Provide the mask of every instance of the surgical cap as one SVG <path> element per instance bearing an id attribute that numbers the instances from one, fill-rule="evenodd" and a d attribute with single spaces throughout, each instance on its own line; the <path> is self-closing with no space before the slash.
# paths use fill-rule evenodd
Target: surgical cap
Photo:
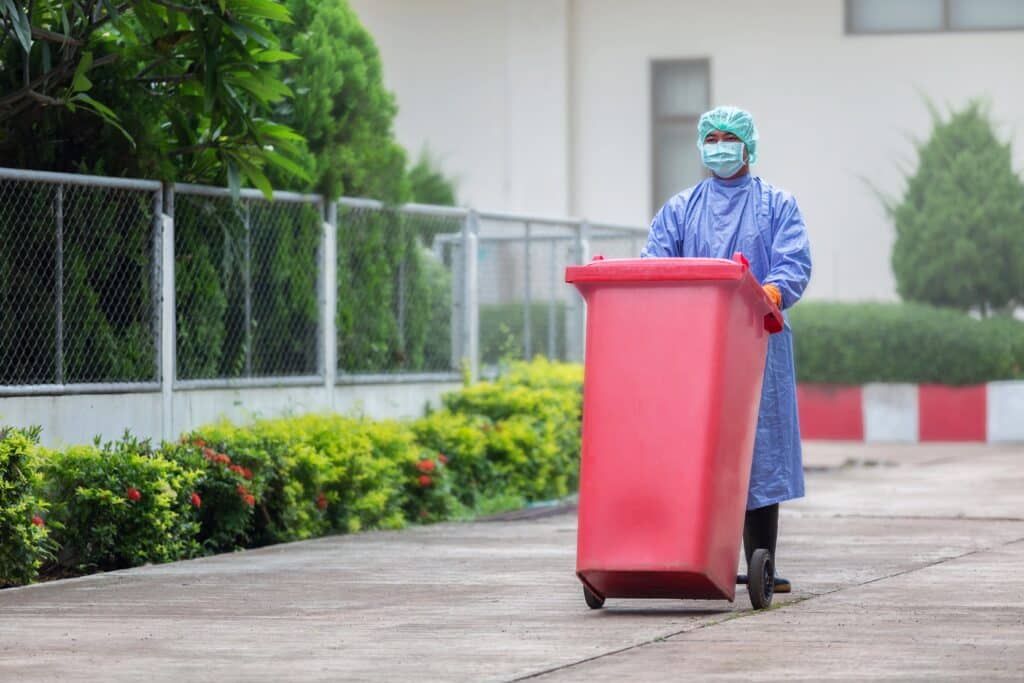
<path id="1" fill-rule="evenodd" d="M 735 107 L 721 106 L 705 113 L 699 118 L 697 146 L 701 149 L 708 133 L 715 129 L 735 134 L 747 147 L 749 158 L 749 163 L 755 163 L 758 157 L 757 152 L 758 133 L 751 115 L 744 110 Z"/>

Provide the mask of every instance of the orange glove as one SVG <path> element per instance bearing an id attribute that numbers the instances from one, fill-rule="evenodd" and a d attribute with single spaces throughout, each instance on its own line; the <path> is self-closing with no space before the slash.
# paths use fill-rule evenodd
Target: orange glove
<path id="1" fill-rule="evenodd" d="M 767 284 L 762 287 L 764 291 L 776 306 L 781 309 L 782 305 L 782 294 L 776 285 L 772 284 Z"/>

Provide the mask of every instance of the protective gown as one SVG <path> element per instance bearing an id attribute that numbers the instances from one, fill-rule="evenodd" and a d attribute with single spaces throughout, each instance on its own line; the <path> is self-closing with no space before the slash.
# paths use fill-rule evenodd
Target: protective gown
<path id="1" fill-rule="evenodd" d="M 742 252 L 750 262 L 751 271 L 760 282 L 778 286 L 786 310 L 801 298 L 811 275 L 810 251 L 804 222 L 794 197 L 757 178 L 749 175 L 730 180 L 711 177 L 671 198 L 653 219 L 643 257 L 694 257 L 731 258 L 735 252 Z M 805 495 L 797 405 L 792 333 L 787 319 L 783 332 L 770 336 L 755 443 L 747 510 L 759 508 Z"/>

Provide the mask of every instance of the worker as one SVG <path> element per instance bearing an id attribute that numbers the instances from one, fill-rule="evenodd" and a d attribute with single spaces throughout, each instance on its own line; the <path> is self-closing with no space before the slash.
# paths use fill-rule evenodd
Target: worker
<path id="1" fill-rule="evenodd" d="M 739 251 L 750 261 L 750 269 L 773 302 L 785 312 L 801 298 L 811 275 L 811 260 L 806 228 L 794 196 L 749 173 L 758 155 L 758 134 L 750 113 L 736 107 L 718 107 L 702 115 L 698 123 L 697 145 L 710 176 L 670 198 L 653 219 L 642 257 L 685 257 L 730 258 Z M 770 336 L 755 441 L 743 537 L 744 549 L 748 566 L 755 549 L 767 548 L 775 559 L 779 503 L 805 495 L 797 404 L 792 333 L 787 319 L 782 332 Z M 774 592 L 790 593 L 790 582 L 776 574 Z M 737 576 L 738 583 L 746 583 L 746 575 Z"/>

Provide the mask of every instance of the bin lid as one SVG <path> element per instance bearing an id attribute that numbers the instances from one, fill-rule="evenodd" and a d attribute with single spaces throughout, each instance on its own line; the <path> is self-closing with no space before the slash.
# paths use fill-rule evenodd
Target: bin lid
<path id="1" fill-rule="evenodd" d="M 585 265 L 567 267 L 565 277 L 566 283 L 593 282 L 649 282 L 656 281 L 741 280 L 750 267 L 742 261 L 725 259 L 668 257 L 609 259 L 598 258 Z"/>

